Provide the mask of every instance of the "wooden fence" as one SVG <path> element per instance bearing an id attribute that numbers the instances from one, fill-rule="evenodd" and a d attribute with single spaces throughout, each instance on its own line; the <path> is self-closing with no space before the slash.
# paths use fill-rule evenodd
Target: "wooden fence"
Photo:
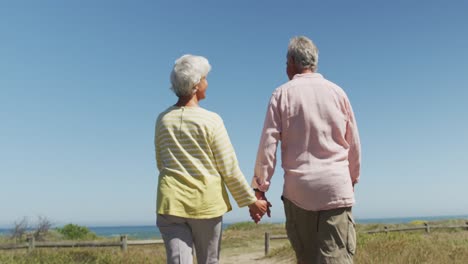
<path id="1" fill-rule="evenodd" d="M 36 248 L 66 248 L 73 247 L 71 248 L 80 247 L 120 247 L 123 252 L 127 251 L 129 245 L 145 245 L 164 244 L 163 240 L 129 240 L 127 235 L 120 236 L 120 241 L 71 241 L 49 242 L 41 242 L 35 241 L 34 236 L 28 236 L 27 243 L 17 244 L 8 244 L 0 245 L 0 250 L 23 249 L 28 249 L 29 252 L 33 251 Z"/>
<path id="2" fill-rule="evenodd" d="M 430 233 L 431 229 L 464 229 L 468 230 L 468 221 L 463 225 L 441 226 L 431 226 L 427 223 L 424 223 L 424 226 L 420 226 L 400 228 L 390 229 L 386 226 L 385 225 L 383 230 L 379 230 L 367 231 L 363 233 L 372 234 L 379 233 L 400 232 L 405 231 L 424 230 L 427 232 L 425 233 Z M 265 238 L 264 243 L 265 255 L 268 255 L 270 248 L 270 240 L 283 239 L 287 239 L 287 235 L 278 235 L 272 236 L 269 232 L 265 232 Z"/>
<path id="3" fill-rule="evenodd" d="M 265 232 L 265 240 L 264 247 L 265 251 L 265 256 L 268 255 L 270 247 L 270 240 L 282 239 L 286 239 L 289 238 L 285 235 L 281 235 L 271 236 L 269 232 Z"/>
<path id="4" fill-rule="evenodd" d="M 387 233 L 391 232 L 410 231 L 419 230 L 423 230 L 427 231 L 425 232 L 429 234 L 431 229 L 464 229 L 468 230 L 468 221 L 463 225 L 442 226 L 430 226 L 427 222 L 426 224 L 425 222 L 423 226 L 407 227 L 401 228 L 390 229 L 386 226 L 384 226 L 384 229 L 379 230 L 367 231 L 366 233 L 370 234 L 379 233 Z"/>
<path id="5" fill-rule="evenodd" d="M 147 245 L 164 244 L 163 240 L 129 240 L 127 235 L 120 236 L 120 241 L 82 241 L 76 242 L 72 241 L 62 242 L 36 242 L 33 236 L 28 236 L 28 243 L 16 244 L 8 244 L 0 245 L 0 250 L 23 249 L 28 249 L 29 252 L 37 248 L 49 248 L 84 247 L 120 247 L 123 252 L 127 251 L 129 245 Z M 441 226 L 430 226 L 427 222 L 422 226 L 400 228 L 390 229 L 386 226 L 380 230 L 367 231 L 364 233 L 372 234 L 379 233 L 400 232 L 404 231 L 425 230 L 428 234 L 431 229 L 464 229 L 468 230 L 468 221 L 463 225 Z M 287 239 L 287 235 L 272 235 L 268 232 L 265 232 L 264 243 L 264 249 L 265 255 L 268 255 L 270 248 L 270 241 L 278 239 Z"/>

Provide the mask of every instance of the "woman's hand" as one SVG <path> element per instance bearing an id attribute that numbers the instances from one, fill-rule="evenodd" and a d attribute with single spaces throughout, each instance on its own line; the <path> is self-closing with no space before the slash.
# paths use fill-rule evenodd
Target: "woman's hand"
<path id="1" fill-rule="evenodd" d="M 249 209 L 250 215 L 254 222 L 257 223 L 261 220 L 262 216 L 269 210 L 268 202 L 265 200 L 258 200 L 250 205 L 249 204 Z"/>

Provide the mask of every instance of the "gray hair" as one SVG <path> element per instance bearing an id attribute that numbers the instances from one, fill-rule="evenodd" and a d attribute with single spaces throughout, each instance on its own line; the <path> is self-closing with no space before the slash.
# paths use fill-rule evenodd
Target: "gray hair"
<path id="1" fill-rule="evenodd" d="M 198 56 L 187 54 L 176 60 L 172 71 L 170 77 L 171 85 L 171 89 L 178 97 L 189 96 L 196 92 L 195 87 L 200 81 L 204 77 L 208 74 L 211 69 L 211 66 L 206 58 Z"/>
<path id="2" fill-rule="evenodd" d="M 295 64 L 300 70 L 307 69 L 311 69 L 314 73 L 317 69 L 318 61 L 318 49 L 312 41 L 308 38 L 304 36 L 298 36 L 291 39 L 288 46 L 287 58 L 291 58 L 294 59 Z"/>

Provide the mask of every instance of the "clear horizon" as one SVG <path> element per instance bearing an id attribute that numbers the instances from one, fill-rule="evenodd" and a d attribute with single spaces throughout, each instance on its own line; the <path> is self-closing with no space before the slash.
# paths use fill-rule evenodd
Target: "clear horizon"
<path id="1" fill-rule="evenodd" d="M 464 215 L 443 215 L 421 216 L 396 217 L 378 218 L 355 218 L 355 221 L 359 224 L 384 223 L 402 223 L 407 221 L 420 220 L 435 221 L 439 220 L 456 219 L 468 219 L 468 214 Z M 141 222 L 142 223 L 128 223 L 124 224 L 112 223 L 105 224 L 105 223 L 96 224 L 83 222 L 84 223 L 72 222 L 68 222 L 66 223 L 53 223 L 52 228 L 60 227 L 70 223 L 88 227 L 90 228 L 111 227 L 149 227 L 151 226 L 156 227 L 154 224 Z M 281 223 L 285 222 L 285 218 L 279 218 L 277 219 L 270 219 L 262 221 L 261 223 Z M 243 220 L 241 221 L 223 221 L 223 224 L 229 225 L 237 223 L 249 221 L 247 220 Z M 0 230 L 6 231 L 12 228 L 15 225 L 13 224 L 5 226 L 0 225 Z M 34 229 L 34 221 L 31 221 L 30 229 Z"/>
<path id="2" fill-rule="evenodd" d="M 468 133 L 468 74 L 468 37 L 466 33 L 468 2 L 455 0 L 445 3 L 438 1 L 336 2 L 276 1 L 262 2 L 241 0 L 227 3 L 210 0 L 202 3 L 174 2 L 81 1 L 77 2 L 48 0 L 39 2 L 0 2 L 0 32 L 2 39 L 0 50 L 0 202 L 0 226 L 8 226 L 26 216 L 33 222 L 38 215 L 59 223 L 155 223 L 155 203 L 158 172 L 155 165 L 153 139 L 155 119 L 160 112 L 176 102 L 176 98 L 169 89 L 169 75 L 175 59 L 186 53 L 206 56 L 213 67 L 208 77 L 207 97 L 200 106 L 217 113 L 223 118 L 245 177 L 251 181 L 260 134 L 269 97 L 275 88 L 287 81 L 285 70 L 285 56 L 289 38 L 305 34 L 316 43 L 320 52 L 318 71 L 326 78 L 342 87 L 349 97 L 356 116 L 362 143 L 362 171 L 360 183 L 356 187 L 356 204 L 353 209 L 355 218 L 383 218 L 425 215 L 468 215 L 468 202 L 466 198 Z M 284 214 L 280 198 L 282 190 L 282 169 L 279 161 L 268 196 L 272 203 L 272 219 L 282 219 Z M 233 210 L 224 216 L 226 222 L 250 220 L 248 210 L 232 201 Z"/>

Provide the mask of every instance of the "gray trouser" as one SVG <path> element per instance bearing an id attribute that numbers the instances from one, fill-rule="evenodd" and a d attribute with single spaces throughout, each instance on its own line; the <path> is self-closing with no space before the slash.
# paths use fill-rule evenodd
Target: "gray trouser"
<path id="1" fill-rule="evenodd" d="M 198 264 L 217 264 L 219 261 L 222 227 L 222 216 L 209 219 L 196 219 L 179 217 L 175 216 L 158 214 L 157 219 L 157 225 L 163 238 L 165 244 L 167 260 L 167 264 L 193 264 L 193 258 L 192 254 L 194 245 L 196 250 L 196 256 Z"/>

